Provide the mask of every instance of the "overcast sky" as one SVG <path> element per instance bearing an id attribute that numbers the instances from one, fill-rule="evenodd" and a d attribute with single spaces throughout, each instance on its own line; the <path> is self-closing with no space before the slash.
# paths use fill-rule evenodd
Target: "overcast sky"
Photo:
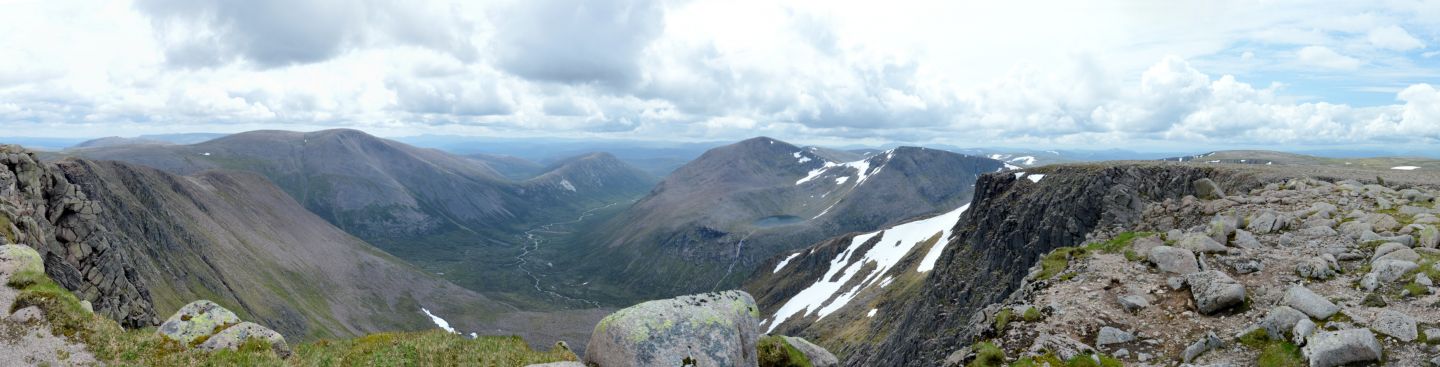
<path id="1" fill-rule="evenodd" d="M 618 0 L 614 1 L 156 0 L 0 0 L 0 136 L 81 137 L 179 132 L 232 132 L 264 128 L 304 130 L 351 126 L 385 136 L 436 134 L 637 138 L 663 140 L 723 140 L 765 135 L 802 142 L 919 143 L 1064 147 L 1271 146 L 1379 146 L 1424 149 L 1440 141 L 1440 1 L 1054 1 Z"/>

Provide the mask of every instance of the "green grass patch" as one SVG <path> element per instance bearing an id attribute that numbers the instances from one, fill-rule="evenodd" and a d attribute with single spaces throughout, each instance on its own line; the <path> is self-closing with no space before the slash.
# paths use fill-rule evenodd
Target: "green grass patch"
<path id="1" fill-rule="evenodd" d="M 444 366 L 455 365 L 480 366 L 514 366 L 561 361 L 577 361 L 577 357 L 567 349 L 557 348 L 543 352 L 532 350 L 521 338 L 514 336 L 481 337 L 473 340 L 437 329 L 419 332 L 381 333 L 348 340 L 325 340 L 299 345 L 289 359 L 280 359 L 263 340 L 249 340 L 236 349 L 210 353 L 192 350 L 157 334 L 153 328 L 125 330 L 111 320 L 84 310 L 75 296 L 42 274 L 34 272 L 22 272 L 12 276 L 6 285 L 20 290 L 11 311 L 32 306 L 40 308 L 55 334 L 86 345 L 101 364 L 116 366 Z"/>
<path id="2" fill-rule="evenodd" d="M 1037 278 L 1042 280 L 1051 279 L 1065 270 L 1072 259 L 1080 259 L 1089 255 L 1086 249 L 1074 247 L 1062 247 L 1056 249 L 1045 256 L 1041 260 L 1041 271 Z"/>
<path id="3" fill-rule="evenodd" d="M 1134 240 L 1137 238 L 1150 236 L 1156 234 L 1149 232 L 1123 232 L 1106 241 L 1098 242 L 1093 242 L 1086 245 L 1086 249 L 1092 251 L 1098 251 L 1108 253 L 1119 253 L 1129 249 Z"/>
<path id="4" fill-rule="evenodd" d="M 1301 367 L 1306 365 L 1305 360 L 1301 354 L 1299 347 L 1287 341 L 1271 339 L 1265 329 L 1257 329 L 1240 337 L 1241 344 L 1259 351 L 1255 365 L 1261 367 Z"/>
<path id="5" fill-rule="evenodd" d="M 1009 308 L 1005 308 L 998 312 L 995 317 L 994 325 L 995 333 L 998 335 L 1004 332 L 1010 321 L 1013 315 L 1013 311 Z"/>
<path id="6" fill-rule="evenodd" d="M 1037 307 L 1032 306 L 1025 311 L 1022 316 L 1022 319 L 1027 322 L 1035 322 L 1043 319 L 1043 314 L 1039 311 Z"/>
<path id="7" fill-rule="evenodd" d="M 973 349 L 976 354 L 976 358 L 966 366 L 968 367 L 1001 367 L 1005 366 L 1006 357 L 1003 350 L 993 343 L 987 342 L 974 343 Z"/>
<path id="8" fill-rule="evenodd" d="M 789 343 L 783 337 L 771 335 L 772 336 L 766 336 L 759 340 L 757 344 L 757 354 L 760 367 L 812 367 L 812 364 L 804 354 Z"/>
<path id="9" fill-rule="evenodd" d="M 1104 355 L 1079 355 L 1063 361 L 1057 356 L 1052 353 L 1047 353 L 1037 357 L 1024 357 L 1009 365 L 1009 367 L 1042 367 L 1046 366 L 1055 367 L 1120 367 L 1125 366 L 1123 362 L 1115 358 Z"/>

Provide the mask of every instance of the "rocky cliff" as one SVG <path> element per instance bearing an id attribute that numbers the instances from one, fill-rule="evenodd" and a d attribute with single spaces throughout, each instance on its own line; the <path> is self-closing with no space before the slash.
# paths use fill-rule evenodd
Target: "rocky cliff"
<path id="1" fill-rule="evenodd" d="M 95 311 L 130 327 L 156 324 L 157 320 L 148 288 L 131 264 L 136 263 L 131 253 L 121 251 L 108 229 L 99 222 L 98 215 L 102 213 L 101 205 L 74 184 L 54 165 L 40 162 L 33 154 L 17 146 L 0 145 L 0 233 L 6 241 L 26 245 L 37 250 L 44 259 L 47 275 L 85 300 L 91 302 Z"/>

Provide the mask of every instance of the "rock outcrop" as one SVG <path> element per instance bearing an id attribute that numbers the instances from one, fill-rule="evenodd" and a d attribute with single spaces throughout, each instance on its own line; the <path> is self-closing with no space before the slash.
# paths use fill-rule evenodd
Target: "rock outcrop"
<path id="1" fill-rule="evenodd" d="M 44 261 L 47 275 L 82 299 L 91 303 L 96 311 L 128 327 L 149 326 L 157 323 L 150 291 L 132 266 L 133 260 L 123 251 L 114 251 L 118 246 L 107 227 L 101 225 L 97 218 L 102 212 L 101 206 L 70 180 L 53 164 L 40 161 L 33 153 L 13 145 L 0 145 L 0 236 L 7 241 L 26 245 L 37 250 Z"/>
<path id="2" fill-rule="evenodd" d="M 750 295 L 739 291 L 722 292 L 683 296 L 671 299 L 651 301 L 620 310 L 603 319 L 595 328 L 586 349 L 585 361 L 600 367 L 639 366 L 757 366 L 758 309 Z"/>

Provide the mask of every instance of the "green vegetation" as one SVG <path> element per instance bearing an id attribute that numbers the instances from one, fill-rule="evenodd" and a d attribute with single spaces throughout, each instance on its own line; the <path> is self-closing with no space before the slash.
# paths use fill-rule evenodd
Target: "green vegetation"
<path id="1" fill-rule="evenodd" d="M 1265 329 L 1258 329 L 1240 337 L 1240 343 L 1260 352 L 1256 361 L 1256 366 L 1265 367 L 1298 367 L 1306 365 L 1305 360 L 1301 354 L 1299 347 L 1287 341 L 1271 339 Z"/>
<path id="2" fill-rule="evenodd" d="M 1000 334 L 1004 332 L 1010 321 L 1013 315 L 1013 311 L 1009 308 L 1004 308 L 995 315 L 994 328 L 996 334 Z"/>
<path id="3" fill-rule="evenodd" d="M 811 367 L 812 365 L 808 359 L 802 352 L 795 348 L 782 337 L 771 335 L 762 338 L 757 344 L 757 350 L 759 365 L 761 367 Z"/>
<path id="4" fill-rule="evenodd" d="M 1107 253 L 1119 253 L 1128 250 L 1135 239 L 1154 235 L 1154 233 L 1148 232 L 1124 232 L 1117 235 L 1113 238 L 1109 240 L 1101 242 L 1096 242 L 1086 245 L 1086 250 L 1099 251 Z"/>
<path id="5" fill-rule="evenodd" d="M 1003 350 L 993 343 L 987 342 L 981 342 L 973 345 L 972 349 L 976 352 L 976 358 L 970 363 L 966 367 L 1000 367 L 1005 366 L 1005 362 L 1006 358 Z"/>
<path id="6" fill-rule="evenodd" d="M 1043 315 L 1039 311 L 1037 307 L 1031 307 L 1026 310 L 1022 316 L 1022 319 L 1027 322 L 1034 322 L 1043 319 Z"/>
<path id="7" fill-rule="evenodd" d="M 1089 255 L 1085 249 L 1073 247 L 1062 247 L 1056 249 L 1041 259 L 1041 271 L 1037 278 L 1042 280 L 1047 279 L 1051 279 L 1065 270 L 1072 259 L 1079 259 Z"/>
<path id="8" fill-rule="evenodd" d="M 233 351 L 227 350 L 210 353 L 192 350 L 159 335 L 152 328 L 124 330 L 115 322 L 84 310 L 77 298 L 41 273 L 28 271 L 14 274 L 6 284 L 20 291 L 13 306 L 14 310 L 32 306 L 41 308 L 54 333 L 85 345 L 103 364 L 123 366 L 415 366 L 450 365 L 511 366 L 579 359 L 567 349 L 555 348 L 546 352 L 533 351 L 520 337 L 483 337 L 473 340 L 439 330 L 416 332 L 379 333 L 348 340 L 324 340 L 300 345 L 289 359 L 280 359 L 263 340 L 251 339 Z"/>
<path id="9" fill-rule="evenodd" d="M 8 216 L 4 215 L 0 215 L 0 236 L 3 236 L 4 242 L 14 242 L 15 235 L 11 232 L 10 228 L 12 224 Z"/>

